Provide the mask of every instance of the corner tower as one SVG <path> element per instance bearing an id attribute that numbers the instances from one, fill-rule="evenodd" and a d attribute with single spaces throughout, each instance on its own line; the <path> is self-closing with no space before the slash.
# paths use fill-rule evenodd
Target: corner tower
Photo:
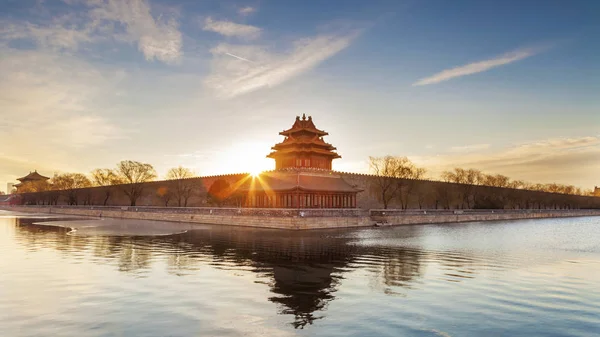
<path id="1" fill-rule="evenodd" d="M 303 114 L 302 119 L 298 116 L 290 129 L 278 133 L 286 138 L 280 143 L 272 147 L 272 152 L 266 157 L 275 159 L 276 163 L 276 169 L 295 168 L 312 168 L 330 170 L 332 169 L 332 160 L 342 157 L 336 152 L 336 148 L 322 139 L 329 134 L 325 131 L 317 129 L 312 120 L 312 117 Z"/>

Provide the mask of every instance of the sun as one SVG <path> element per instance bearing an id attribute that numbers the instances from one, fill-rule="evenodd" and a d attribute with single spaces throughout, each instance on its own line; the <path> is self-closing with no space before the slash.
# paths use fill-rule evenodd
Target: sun
<path id="1" fill-rule="evenodd" d="M 258 176 L 261 172 L 274 169 L 274 161 L 266 157 L 270 150 L 271 145 L 266 143 L 256 142 L 244 142 L 233 145 L 225 151 L 222 152 L 217 161 L 218 169 L 221 172 L 243 173 L 243 172 L 251 174 L 254 177 Z"/>
<path id="2" fill-rule="evenodd" d="M 245 171 L 248 171 L 252 177 L 257 177 L 265 170 L 257 166 L 255 167 L 253 167 Z"/>

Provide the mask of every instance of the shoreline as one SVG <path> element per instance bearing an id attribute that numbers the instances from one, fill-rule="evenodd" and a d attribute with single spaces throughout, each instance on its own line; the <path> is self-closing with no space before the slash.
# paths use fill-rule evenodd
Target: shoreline
<path id="1" fill-rule="evenodd" d="M 289 230 L 301 230 L 406 225 L 472 222 L 569 217 L 600 216 L 600 210 L 593 209 L 587 210 L 397 210 L 389 209 L 371 210 L 349 209 L 276 209 L 236 208 L 193 208 L 129 206 L 127 207 L 105 206 L 0 206 L 2 210 L 30 213 L 38 213 L 83 216 L 97 218 L 113 218 L 164 221 L 181 223 L 266 228 Z"/>

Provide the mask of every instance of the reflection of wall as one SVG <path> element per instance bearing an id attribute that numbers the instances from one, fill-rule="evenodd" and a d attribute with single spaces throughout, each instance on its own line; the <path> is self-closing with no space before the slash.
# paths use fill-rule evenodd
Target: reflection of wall
<path id="1" fill-rule="evenodd" d="M 351 265 L 361 265 L 364 256 L 372 262 L 363 266 L 381 277 L 386 286 L 408 287 L 421 276 L 422 251 L 399 248 L 382 248 L 354 245 L 348 231 L 292 232 L 274 230 L 257 230 L 253 229 L 213 227 L 191 231 L 183 234 L 160 237 L 71 236 L 66 234 L 69 230 L 65 228 L 31 225 L 40 220 L 18 219 L 18 227 L 15 233 L 18 242 L 32 249 L 46 249 L 51 246 L 68 255 L 101 257 L 100 262 L 107 259 L 114 262 L 122 272 L 135 274 L 151 267 L 158 257 L 167 263 L 168 271 L 183 276 L 188 275 L 185 271 L 195 269 L 201 264 L 210 264 L 215 268 L 252 270 L 260 278 L 266 278 L 271 293 L 269 300 L 276 304 L 280 313 L 294 316 L 291 324 L 299 329 L 323 316 L 329 302 L 335 300 L 335 292 L 343 281 L 343 276 Z"/>

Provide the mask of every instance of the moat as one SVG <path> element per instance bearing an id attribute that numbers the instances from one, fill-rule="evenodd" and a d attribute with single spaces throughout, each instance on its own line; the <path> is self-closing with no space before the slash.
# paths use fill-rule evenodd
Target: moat
<path id="1" fill-rule="evenodd" d="M 85 218 L 0 211 L 0 336 L 302 336 L 592 336 L 600 333 L 600 217 L 583 217 L 352 229 L 299 232 L 224 226 L 194 225 L 137 220 L 105 219 L 102 227 Z"/>

